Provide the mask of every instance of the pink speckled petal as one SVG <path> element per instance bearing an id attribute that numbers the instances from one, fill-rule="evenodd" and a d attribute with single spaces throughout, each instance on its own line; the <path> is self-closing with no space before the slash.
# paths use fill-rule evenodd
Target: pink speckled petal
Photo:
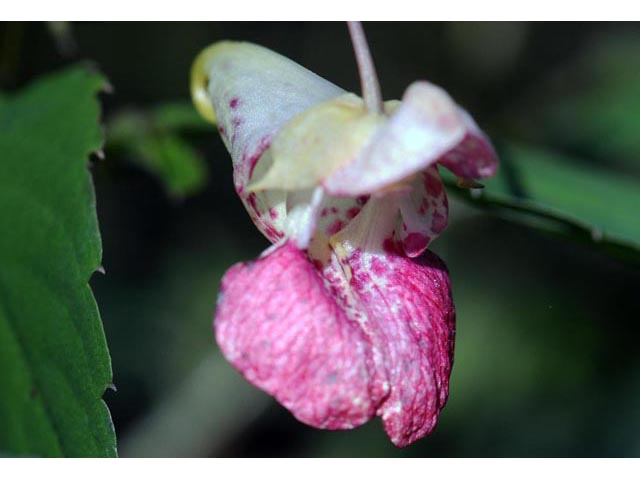
<path id="1" fill-rule="evenodd" d="M 328 237 L 334 235 L 340 231 L 354 218 L 358 215 L 368 198 L 367 196 L 352 198 L 347 197 L 341 198 L 332 197 L 327 195 L 319 211 L 316 231 Z"/>
<path id="2" fill-rule="evenodd" d="M 366 307 L 367 319 L 365 327 L 370 333 L 373 349 L 381 358 L 390 388 L 389 394 L 379 406 L 376 414 L 382 418 L 384 428 L 392 442 L 397 446 L 405 446 L 431 433 L 436 426 L 441 411 L 447 401 L 449 379 L 452 367 L 455 329 L 455 314 L 446 267 L 440 259 L 429 251 L 419 258 L 410 260 L 397 248 L 395 253 L 389 251 L 386 257 L 357 252 L 347 260 L 353 273 L 352 289 L 358 292 L 359 301 Z"/>
<path id="3" fill-rule="evenodd" d="M 336 171 L 323 182 L 324 187 L 332 194 L 354 196 L 368 194 L 387 187 L 425 169 L 462 140 L 465 134 L 465 123 L 463 114 L 446 92 L 440 88 L 427 82 L 421 81 L 412 84 L 407 90 L 400 105 L 393 113 L 389 121 L 377 131 L 373 138 L 353 161 Z"/>
<path id="4" fill-rule="evenodd" d="M 382 417 L 384 427 L 392 442 L 398 446 L 405 446 L 427 435 L 435 428 L 439 415 L 447 400 L 449 378 L 452 366 L 455 329 L 455 313 L 447 270 L 443 262 L 428 250 L 419 258 L 410 259 L 405 256 L 403 246 L 394 241 L 394 213 L 404 197 L 401 193 L 380 198 L 371 197 L 360 213 L 339 235 L 340 240 L 350 239 L 344 250 L 339 251 L 343 268 L 351 274 L 350 288 L 356 296 L 364 314 L 360 322 L 370 338 L 378 372 L 385 371 L 390 391 L 378 408 L 377 415 Z"/>
<path id="5" fill-rule="evenodd" d="M 460 177 L 469 178 L 485 178 L 493 176 L 496 172 L 498 165 L 498 159 L 489 139 L 480 129 L 472 118 L 468 113 L 463 111 L 466 128 L 466 133 L 464 139 L 453 149 L 438 159 L 438 162 Z"/>
<path id="6" fill-rule="evenodd" d="M 429 244 L 433 240 L 445 229 L 448 223 L 448 204 L 445 190 L 436 166 L 429 167 L 414 179 L 411 191 L 400 201 L 400 209 L 402 217 L 402 228 L 400 232 L 400 238 L 405 254 L 412 258 L 416 257 L 422 254 Z"/>
<path id="7" fill-rule="evenodd" d="M 315 427 L 333 429 L 347 429 L 362 424 L 375 414 L 382 417 L 384 427 L 393 443 L 403 447 L 431 432 L 447 399 L 449 377 L 452 363 L 455 316 L 447 273 L 443 263 L 429 251 L 417 260 L 407 259 L 391 242 L 386 247 L 387 251 L 372 253 L 356 249 L 340 260 L 334 255 L 331 262 L 322 268 L 291 242 L 279 247 L 254 263 L 236 265 L 224 277 L 215 320 L 216 338 L 226 358 L 251 382 L 274 396 L 300 420 Z"/>
<path id="8" fill-rule="evenodd" d="M 299 249 L 307 249 L 312 241 L 317 246 L 322 242 L 327 249 L 329 238 L 343 229 L 358 214 L 368 198 L 367 196 L 354 198 L 346 197 L 334 197 L 327 194 L 318 186 L 312 190 L 293 191 L 287 193 L 286 211 L 286 220 L 284 224 L 284 230 L 287 234 L 287 238 L 295 242 Z M 325 264 L 328 253 L 323 256 Z"/>
<path id="9" fill-rule="evenodd" d="M 272 139 L 282 126 L 298 114 L 316 104 L 343 94 L 343 90 L 287 58 L 263 47 L 249 43 L 225 41 L 215 45 L 207 62 L 209 83 L 208 92 L 217 118 L 218 128 L 233 160 L 235 188 L 256 225 L 273 243 L 283 237 L 286 194 L 280 191 L 249 193 L 246 187 L 253 177 L 266 171 L 272 161 L 269 155 L 262 155 L 269 150 Z"/>
<path id="10" fill-rule="evenodd" d="M 252 383 L 272 395 L 301 421 L 318 428 L 347 429 L 360 425 L 374 415 L 378 399 L 371 399 L 371 346 L 357 323 L 349 318 L 331 289 L 303 252 L 288 242 L 256 262 L 234 266 L 224 276 L 214 323 L 217 341 L 227 359 Z"/>

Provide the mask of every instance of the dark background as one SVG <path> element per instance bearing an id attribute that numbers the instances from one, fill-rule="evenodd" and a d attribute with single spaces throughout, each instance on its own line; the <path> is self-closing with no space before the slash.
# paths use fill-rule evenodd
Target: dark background
<path id="1" fill-rule="evenodd" d="M 211 323 L 220 277 L 231 264 L 256 257 L 268 244 L 252 224 L 232 188 L 230 159 L 214 129 L 187 131 L 182 135 L 207 165 L 208 177 L 202 188 L 190 195 L 168 194 L 160 178 L 143 167 L 129 150 L 110 146 L 110 120 L 123 111 L 145 112 L 167 102 L 188 102 L 189 65 L 200 50 L 219 39 L 238 39 L 259 43 L 289 57 L 348 90 L 359 92 L 359 83 L 346 26 L 341 23 L 148 23 L 0 24 L 0 88 L 17 89 L 39 75 L 80 60 L 91 60 L 110 80 L 114 93 L 102 96 L 107 133 L 106 160 L 93 162 L 106 275 L 96 274 L 91 281 L 101 312 L 113 363 L 116 392 L 108 391 L 105 397 L 113 415 L 121 456 L 636 456 L 640 454 L 639 267 L 589 247 L 508 222 L 451 199 L 450 227 L 432 246 L 449 266 L 458 315 L 456 355 L 449 401 L 436 432 L 406 449 L 395 449 L 387 439 L 377 419 L 351 432 L 325 432 L 302 425 L 269 397 L 249 386 L 221 357 L 214 342 Z M 595 81 L 634 101 L 639 88 L 640 28 L 637 24 L 562 23 L 366 23 L 366 28 L 385 98 L 398 98 L 410 82 L 423 78 L 445 87 L 459 103 L 465 106 L 499 146 L 504 139 L 540 145 L 640 178 L 638 155 L 610 155 L 615 136 L 575 138 L 575 125 L 548 129 L 535 113 L 562 99 L 590 92 Z M 604 78 L 590 76 L 589 62 L 602 57 L 624 67 L 604 68 Z M 631 119 L 640 122 L 640 110 L 630 110 Z"/>

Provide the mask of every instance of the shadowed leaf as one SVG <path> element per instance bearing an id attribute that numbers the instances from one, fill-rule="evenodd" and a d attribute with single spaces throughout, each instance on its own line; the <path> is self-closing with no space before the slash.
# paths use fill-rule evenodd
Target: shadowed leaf
<path id="1" fill-rule="evenodd" d="M 107 127 L 107 148 L 126 151 L 130 160 L 143 169 L 156 176 L 162 183 L 168 193 L 175 197 L 185 197 L 199 192 L 205 185 L 208 175 L 206 163 L 195 149 L 178 135 L 178 133 L 192 132 L 215 132 L 214 127 L 200 119 L 197 113 L 190 103 L 175 102 L 161 105 L 148 112 L 129 110 L 120 112 L 112 118 Z"/>
<path id="2" fill-rule="evenodd" d="M 640 255 L 640 222 L 638 222 L 637 203 L 640 198 L 640 180 L 596 167 L 543 149 L 510 144 L 500 150 L 502 164 L 497 176 L 482 181 L 485 189 L 472 191 L 457 189 L 453 177 L 442 170 L 450 191 L 475 205 L 490 209 L 512 220 L 556 233 L 573 237 L 617 253 L 631 255 L 637 259 Z"/>

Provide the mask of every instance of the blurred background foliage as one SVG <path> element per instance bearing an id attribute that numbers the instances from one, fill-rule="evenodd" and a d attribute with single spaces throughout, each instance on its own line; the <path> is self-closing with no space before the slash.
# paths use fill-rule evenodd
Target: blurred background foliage
<path id="1" fill-rule="evenodd" d="M 110 348 L 117 391 L 105 394 L 114 422 L 122 456 L 640 456 L 639 256 L 640 217 L 640 25 L 593 23 L 365 23 L 385 98 L 398 98 L 411 81 L 422 77 L 445 87 L 475 118 L 495 142 L 503 162 L 499 177 L 486 182 L 485 191 L 469 193 L 450 186 L 450 229 L 431 246 L 449 265 L 458 314 L 457 343 L 450 398 L 435 434 L 403 450 L 393 448 L 376 420 L 351 432 L 322 432 L 302 425 L 266 395 L 248 385 L 220 356 L 212 336 L 211 321 L 221 275 L 231 264 L 256 257 L 267 246 L 233 192 L 230 159 L 214 128 L 199 120 L 188 99 L 189 64 L 203 47 L 220 39 L 248 40 L 276 50 L 346 89 L 360 91 L 346 26 L 338 23 L 68 23 L 0 23 L 0 88 L 10 92 L 42 74 L 81 60 L 89 60 L 110 79 L 113 93 L 103 96 L 106 139 L 104 160 L 95 158 L 93 168 L 106 274 L 91 278 Z"/>

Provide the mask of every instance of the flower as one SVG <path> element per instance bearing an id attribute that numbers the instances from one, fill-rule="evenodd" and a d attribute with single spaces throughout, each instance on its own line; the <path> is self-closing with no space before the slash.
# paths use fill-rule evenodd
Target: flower
<path id="1" fill-rule="evenodd" d="M 453 358 L 455 312 L 445 263 L 425 248 L 447 227 L 447 199 L 436 163 L 446 167 L 462 178 L 482 178 L 494 174 L 498 162 L 490 143 L 468 114 L 441 89 L 423 80 L 410 85 L 401 101 L 379 102 L 375 72 L 356 32 L 354 39 L 363 80 L 364 99 L 346 92 L 290 60 L 260 46 L 239 42 L 220 42 L 206 49 L 197 59 L 192 70 L 192 93 L 197 107 L 206 118 L 215 121 L 233 160 L 235 188 L 256 226 L 273 244 L 256 261 L 234 265 L 224 276 L 214 320 L 215 336 L 224 356 L 253 384 L 269 393 L 302 422 L 320 428 L 349 430 L 379 415 L 393 444 L 403 447 L 432 432 L 446 402 Z"/>

